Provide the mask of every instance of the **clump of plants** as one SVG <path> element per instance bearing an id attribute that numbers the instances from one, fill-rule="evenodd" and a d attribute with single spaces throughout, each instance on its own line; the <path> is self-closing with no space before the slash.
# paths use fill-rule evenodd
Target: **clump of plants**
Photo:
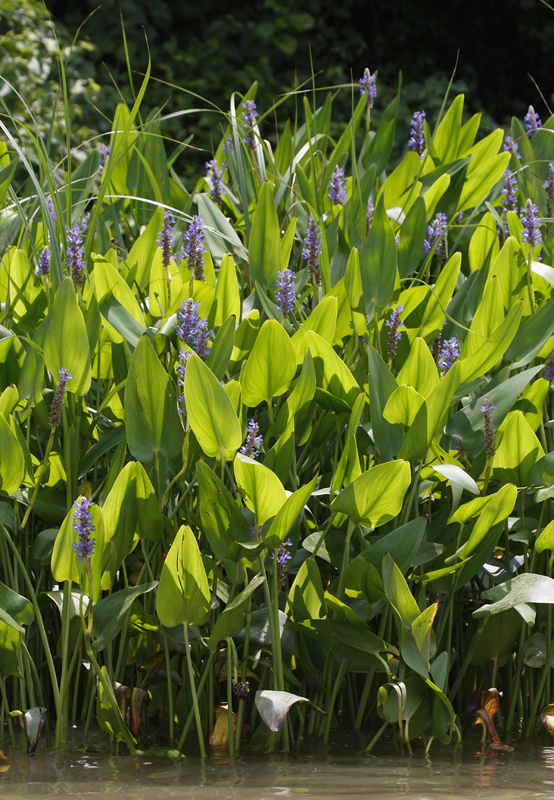
<path id="1" fill-rule="evenodd" d="M 292 111 L 274 152 L 259 130 L 275 110 L 256 107 L 256 84 L 214 120 L 215 149 L 193 191 L 186 191 L 175 164 L 186 146 L 163 140 L 163 112 L 139 115 L 151 71 L 147 71 L 133 106 L 119 104 L 109 137 L 79 162 L 69 147 L 59 160 L 48 137 L 0 121 L 0 252 L 0 635 L 1 745 L 15 742 L 12 712 L 38 737 L 47 708 L 46 744 L 63 745 L 69 723 L 81 720 L 84 745 L 94 722 L 134 754 L 155 726 L 169 748 L 240 751 L 246 741 L 268 750 L 300 748 L 306 736 L 328 738 L 335 727 L 368 731 L 368 750 L 389 727 L 400 744 L 460 741 L 463 729 L 481 725 L 497 747 L 521 721 L 528 735 L 535 730 L 538 710 L 551 701 L 554 510 L 554 457 L 551 382 L 554 376 L 554 270 L 553 266 L 554 118 L 541 122 L 536 111 L 479 139 L 480 115 L 463 120 L 463 95 L 447 102 L 432 129 L 423 111 L 416 111 L 402 160 L 390 167 L 400 89 L 373 126 L 371 108 L 379 101 L 377 76 L 364 72 L 349 122 L 336 141 L 329 132 L 335 91 L 286 97 L 278 104 Z M 502 702 L 502 723 L 491 721 Z"/>

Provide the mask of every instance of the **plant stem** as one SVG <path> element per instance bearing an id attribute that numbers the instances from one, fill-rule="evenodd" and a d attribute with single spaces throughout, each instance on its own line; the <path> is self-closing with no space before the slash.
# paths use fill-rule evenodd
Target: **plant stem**
<path id="1" fill-rule="evenodd" d="M 232 657 L 231 640 L 228 636 L 227 641 L 227 703 L 228 739 L 229 755 L 232 759 L 234 755 L 234 742 L 233 719 L 233 704 L 232 681 Z"/>
<path id="2" fill-rule="evenodd" d="M 189 679 L 193 705 L 198 737 L 200 752 L 203 758 L 206 754 L 202 726 L 199 709 L 192 662 L 192 658 L 190 650 L 190 645 L 188 639 L 188 622 L 183 623 L 185 647 Z"/>
<path id="3" fill-rule="evenodd" d="M 173 746 L 175 737 L 174 726 L 174 713 L 173 690 L 171 673 L 170 656 L 168 641 L 164 630 L 163 632 L 164 646 L 165 654 L 166 672 L 168 695 L 169 734 L 170 745 Z"/>
<path id="4" fill-rule="evenodd" d="M 48 666 L 56 713 L 57 717 L 60 713 L 60 705 L 59 686 L 50 648 L 48 637 L 45 629 L 37 599 L 32 583 L 26 570 L 20 555 L 14 543 L 1 522 L 0 523 L 0 531 L 4 539 L 14 554 L 18 563 L 28 589 L 32 605 L 35 613 L 35 617 Z"/>
<path id="5" fill-rule="evenodd" d="M 216 654 L 215 651 L 210 653 L 208 660 L 205 666 L 198 686 L 197 693 L 199 694 L 203 691 L 208 675 L 211 674 L 211 668 Z M 195 714 L 194 707 L 190 711 L 177 746 L 180 751 L 182 751 L 184 744 Z"/>

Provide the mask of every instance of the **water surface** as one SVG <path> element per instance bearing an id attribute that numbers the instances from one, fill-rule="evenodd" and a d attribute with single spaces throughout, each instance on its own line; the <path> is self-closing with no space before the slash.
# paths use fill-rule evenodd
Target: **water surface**
<path id="1" fill-rule="evenodd" d="M 276 800 L 283 797 L 292 800 L 361 800 L 368 796 L 375 800 L 403 797 L 412 800 L 438 800 L 442 798 L 523 798 L 554 798 L 554 749 L 546 739 L 540 738 L 532 742 L 514 742 L 515 750 L 511 753 L 482 749 L 477 741 L 469 741 L 458 751 L 438 745 L 427 757 L 417 748 L 412 756 L 395 753 L 393 742 L 386 742 L 369 757 L 360 752 L 369 739 L 353 734 L 337 737 L 325 748 L 319 743 L 307 745 L 301 754 L 275 755 L 245 753 L 231 762 L 228 757 L 170 759 L 153 756 L 112 756 L 102 738 L 95 741 L 96 749 L 84 753 L 70 747 L 59 753 L 48 752 L 42 743 L 34 758 L 27 757 L 24 750 L 6 750 L 8 770 L 0 773 L 0 799 L 5 800 L 20 798 L 86 798 L 106 795 L 125 800 L 164 800 L 168 798 L 198 800 Z"/>

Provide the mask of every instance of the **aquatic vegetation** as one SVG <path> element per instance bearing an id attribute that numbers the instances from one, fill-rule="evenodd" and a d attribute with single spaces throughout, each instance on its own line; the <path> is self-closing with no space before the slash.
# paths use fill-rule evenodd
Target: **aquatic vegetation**
<path id="1" fill-rule="evenodd" d="M 149 80 L 147 72 L 133 108 L 119 104 L 105 149 L 88 148 L 86 158 L 51 152 L 39 136 L 32 154 L 17 125 L 0 121 L 0 613 L 0 748 L 16 744 L 10 708 L 33 722 L 46 707 L 45 745 L 63 745 L 69 724 L 82 720 L 84 744 L 94 723 L 133 754 L 155 720 L 169 752 L 223 748 L 235 755 L 252 737 L 269 751 L 299 749 L 308 735 L 328 740 L 334 726 L 366 731 L 369 750 L 388 728 L 408 751 L 414 739 L 457 743 L 481 724 L 498 748 L 518 724 L 532 734 L 541 718 L 550 731 L 551 663 L 553 658 L 554 448 L 554 234 L 551 224 L 554 119 L 529 119 L 478 138 L 479 116 L 463 123 L 463 96 L 456 97 L 437 121 L 417 112 L 401 162 L 391 164 L 399 95 L 380 111 L 374 130 L 375 76 L 365 71 L 351 121 L 333 138 L 331 93 L 313 110 L 305 96 L 304 123 L 286 124 L 274 149 L 262 128 L 274 110 L 295 116 L 295 95 L 280 99 L 275 109 L 255 109 L 256 85 L 215 115 L 206 172 L 186 188 L 177 170 L 183 147 L 163 138 L 163 116 L 138 114 Z M 503 730 L 492 723 L 502 694 Z"/>

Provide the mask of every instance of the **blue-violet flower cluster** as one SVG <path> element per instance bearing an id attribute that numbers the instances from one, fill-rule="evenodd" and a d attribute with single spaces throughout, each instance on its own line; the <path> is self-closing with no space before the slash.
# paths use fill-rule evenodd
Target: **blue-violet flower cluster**
<path id="1" fill-rule="evenodd" d="M 50 216 L 53 222 L 56 223 L 57 221 L 57 216 L 53 202 L 51 198 L 47 198 L 47 205 Z"/>
<path id="2" fill-rule="evenodd" d="M 373 194 L 369 194 L 366 212 L 366 236 L 368 235 L 371 228 L 372 223 L 375 209 L 375 206 L 373 200 Z"/>
<path id="3" fill-rule="evenodd" d="M 501 193 L 502 197 L 501 204 L 504 212 L 517 210 L 517 202 L 518 184 L 516 175 L 511 170 L 507 169 L 504 174 L 504 184 Z"/>
<path id="4" fill-rule="evenodd" d="M 186 364 L 191 351 L 195 352 L 203 361 L 209 353 L 209 344 L 213 338 L 213 332 L 209 330 L 207 318 L 199 318 L 199 302 L 194 302 L 192 298 L 182 301 L 181 307 L 177 313 L 178 324 L 176 331 L 177 337 L 192 350 L 179 351 L 179 361 L 176 368 L 180 393 L 178 399 L 178 409 L 180 414 L 186 414 L 186 409 L 184 394 L 184 383 Z"/>
<path id="5" fill-rule="evenodd" d="M 289 537 L 285 541 L 280 544 L 277 553 L 277 581 L 279 588 L 283 585 L 286 577 L 286 569 L 287 563 L 291 560 L 292 556 L 288 548 L 291 548 L 293 543 Z M 274 553 L 272 552 L 270 557 L 273 561 Z"/>
<path id="6" fill-rule="evenodd" d="M 521 212 L 523 228 L 522 233 L 522 242 L 527 242 L 533 247 L 540 245 L 542 241 L 542 234 L 540 228 L 540 220 L 538 216 L 538 208 L 529 198 L 526 202 L 525 207 L 521 207 Z"/>
<path id="7" fill-rule="evenodd" d="M 434 246 L 438 242 L 435 252 L 435 255 L 440 259 L 444 257 L 445 251 L 444 241 L 443 237 L 447 227 L 447 216 L 442 212 L 438 212 L 435 217 L 435 218 L 427 227 L 427 238 L 424 242 L 423 251 L 424 255 L 430 253 Z"/>
<path id="8" fill-rule="evenodd" d="M 424 120 L 426 115 L 425 111 L 416 111 L 413 115 L 411 122 L 410 137 L 408 143 L 408 148 L 418 153 L 419 157 L 422 158 L 424 153 L 425 147 Z"/>
<path id="9" fill-rule="evenodd" d="M 389 327 L 388 344 L 388 353 L 390 361 L 392 361 L 396 355 L 397 345 L 401 337 L 399 329 L 404 327 L 404 326 L 400 319 L 400 314 L 405 308 L 399 304 L 392 314 L 390 320 L 387 320 L 385 324 Z"/>
<path id="10" fill-rule="evenodd" d="M 35 274 L 39 276 L 46 276 L 50 273 L 50 269 L 51 255 L 49 248 L 45 246 L 42 251 L 39 257 L 39 265 L 35 269 Z"/>
<path id="11" fill-rule="evenodd" d="M 530 105 L 526 114 L 524 118 L 526 131 L 529 137 L 530 138 L 536 134 L 536 133 L 542 125 L 541 119 L 536 111 L 535 113 L 534 107 Z"/>
<path id="12" fill-rule="evenodd" d="M 92 514 L 89 509 L 92 503 L 92 499 L 88 501 L 84 496 L 75 501 L 74 506 L 73 524 L 74 530 L 78 535 L 78 542 L 73 542 L 73 547 L 79 562 L 84 562 L 86 558 L 93 555 L 95 543 L 96 540 L 91 535 L 95 530 Z"/>
<path id="13" fill-rule="evenodd" d="M 67 381 L 73 378 L 68 370 L 62 367 L 59 371 L 59 380 L 50 409 L 49 416 L 49 425 L 51 428 L 56 427 L 62 423 L 62 411 L 66 389 Z"/>
<path id="14" fill-rule="evenodd" d="M 337 165 L 334 170 L 329 185 L 329 189 L 328 198 L 333 205 L 344 205 L 347 199 L 346 183 L 346 179 L 344 176 L 345 170 Z"/>
<path id="15" fill-rule="evenodd" d="M 490 402 L 485 398 L 480 409 L 484 416 L 485 449 L 486 458 L 489 459 L 493 457 L 496 451 L 495 434 L 495 429 L 492 420 L 492 411 L 496 408 L 495 404 Z"/>
<path id="16" fill-rule="evenodd" d="M 319 255 L 321 251 L 321 234 L 318 223 L 316 223 L 310 215 L 308 219 L 308 224 L 306 229 L 306 233 L 303 245 L 302 255 L 309 272 L 310 280 L 316 285 L 320 283 L 320 270 Z"/>
<path id="17" fill-rule="evenodd" d="M 360 87 L 360 95 L 363 96 L 365 95 L 367 100 L 367 105 L 372 108 L 377 95 L 376 82 L 376 76 L 371 74 L 369 69 L 365 67 L 363 77 L 359 79 Z"/>
<path id="18" fill-rule="evenodd" d="M 294 274 L 289 268 L 282 271 L 278 271 L 277 278 L 277 290 L 275 300 L 277 306 L 283 315 L 287 318 L 294 307 L 295 299 Z"/>
<path id="19" fill-rule="evenodd" d="M 259 432 L 259 425 L 254 419 L 250 419 L 247 426 L 247 431 L 245 441 L 240 450 L 241 453 L 252 458 L 259 456 L 259 448 L 262 446 L 263 438 Z"/>
<path id="20" fill-rule="evenodd" d="M 248 100 L 242 103 L 242 118 L 244 126 L 248 128 L 243 140 L 246 146 L 253 150 L 256 148 L 256 136 L 253 129 L 256 124 L 257 114 L 255 101 L 251 100 Z"/>
<path id="21" fill-rule="evenodd" d="M 554 380 L 554 356 L 551 356 L 548 360 L 545 371 L 544 376 L 550 383 Z"/>
<path id="22" fill-rule="evenodd" d="M 548 199 L 549 209 L 550 215 L 554 214 L 554 163 L 550 162 L 549 165 L 549 174 L 548 178 L 544 183 L 544 185 Z"/>
<path id="23" fill-rule="evenodd" d="M 184 256 L 188 258 L 188 267 L 194 274 L 194 279 L 205 282 L 204 265 L 204 253 L 208 251 L 205 245 L 201 215 L 193 215 L 190 226 L 184 235 L 185 248 L 184 246 Z"/>
<path id="24" fill-rule="evenodd" d="M 167 268 L 170 263 L 172 254 L 173 228 L 175 221 L 173 214 L 168 210 L 164 210 L 164 220 L 162 229 L 158 236 L 157 243 L 162 249 L 162 262 L 164 267 Z"/>
<path id="25" fill-rule="evenodd" d="M 218 167 L 216 159 L 212 159 L 205 164 L 207 171 L 206 179 L 208 180 L 211 186 L 209 194 L 210 199 L 217 205 L 221 205 L 222 201 L 222 188 L 224 181 L 224 166 Z"/>
<path id="26" fill-rule="evenodd" d="M 102 175 L 105 165 L 105 164 L 110 152 L 110 145 L 100 145 L 99 149 L 100 153 L 99 166 L 98 171 L 98 175 Z"/>
<path id="27" fill-rule="evenodd" d="M 512 137 L 508 135 L 505 140 L 503 147 L 503 151 L 508 152 L 513 152 L 518 159 L 520 158 L 519 148 L 517 143 Z"/>
<path id="28" fill-rule="evenodd" d="M 71 270 L 72 279 L 77 287 L 81 287 L 84 279 L 83 272 L 85 267 L 84 256 L 84 247 L 82 247 L 82 226 L 78 224 L 72 228 L 68 226 L 67 231 L 66 260 L 66 267 Z"/>
<path id="29" fill-rule="evenodd" d="M 438 362 L 438 366 L 441 371 L 443 376 L 450 370 L 459 355 L 459 345 L 456 337 L 454 335 L 450 340 L 446 340 L 442 345 L 439 356 Z"/>

